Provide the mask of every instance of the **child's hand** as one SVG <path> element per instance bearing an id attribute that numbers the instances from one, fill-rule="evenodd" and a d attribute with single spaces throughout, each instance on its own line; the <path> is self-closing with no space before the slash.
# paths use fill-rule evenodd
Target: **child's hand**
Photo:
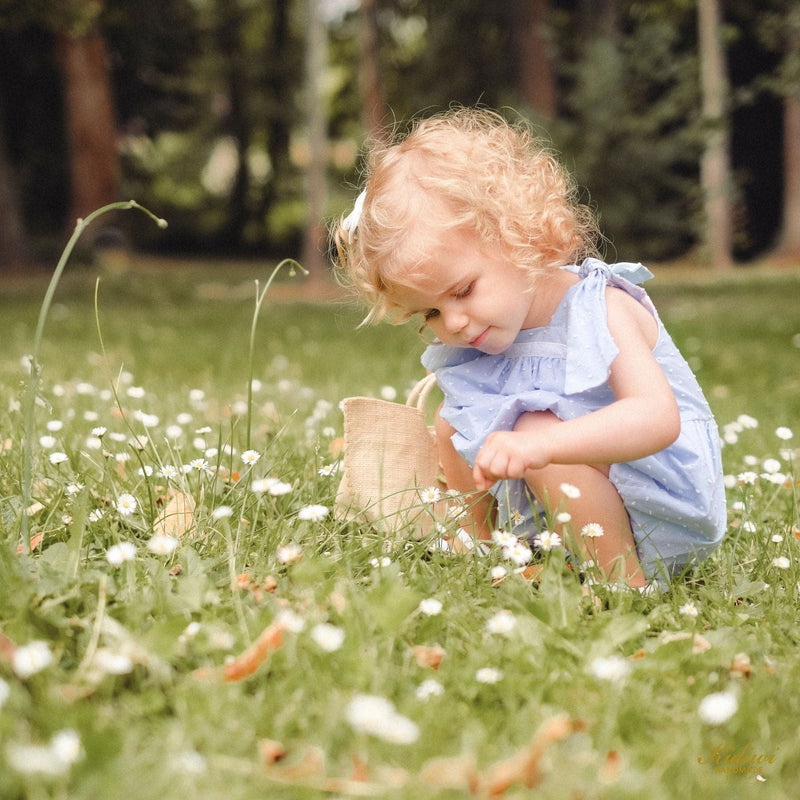
<path id="1" fill-rule="evenodd" d="M 490 435 L 478 453 L 473 470 L 473 478 L 478 489 L 486 490 L 498 480 L 509 479 L 523 479 L 527 470 L 543 468 L 552 462 L 544 446 L 544 436 L 533 436 L 521 431 L 500 431 Z"/>

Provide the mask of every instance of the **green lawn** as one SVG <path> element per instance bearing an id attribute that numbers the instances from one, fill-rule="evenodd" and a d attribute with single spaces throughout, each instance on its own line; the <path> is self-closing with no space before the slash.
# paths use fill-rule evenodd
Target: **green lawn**
<path id="1" fill-rule="evenodd" d="M 159 271 L 153 261 L 101 278 L 95 320 L 95 270 L 69 267 L 55 296 L 41 349 L 42 377 L 32 436 L 31 535 L 44 534 L 31 556 L 20 552 L 26 373 L 20 360 L 29 351 L 47 279 L 16 280 L 0 287 L 0 521 L 0 785 L 1 798 L 192 798 L 441 797 L 486 796 L 508 776 L 506 798 L 527 797 L 532 764 L 541 798 L 779 798 L 795 796 L 800 773 L 800 671 L 797 618 L 800 571 L 795 456 L 800 429 L 800 272 L 741 271 L 719 280 L 685 280 L 661 272 L 649 288 L 667 326 L 697 372 L 726 438 L 725 469 L 730 478 L 730 534 L 720 552 L 664 595 L 648 596 L 596 587 L 588 595 L 555 554 L 537 586 L 525 580 L 496 547 L 483 557 L 442 554 L 430 540 L 388 543 L 372 529 L 335 520 L 317 507 L 332 508 L 338 477 L 329 473 L 342 424 L 337 405 L 344 396 L 395 389 L 399 399 L 420 374 L 421 339 L 410 328 L 356 328 L 361 314 L 343 302 L 309 303 L 266 300 L 257 326 L 251 430 L 247 426 L 248 346 L 257 278 L 263 286 L 270 269 L 246 265 L 169 265 Z M 269 654 L 252 674 L 226 682 L 223 670 L 243 671 L 242 655 L 265 632 L 273 635 Z M 188 531 L 164 527 L 158 518 L 177 495 L 195 508 Z M 265 477 L 285 483 L 285 493 L 264 490 Z"/>

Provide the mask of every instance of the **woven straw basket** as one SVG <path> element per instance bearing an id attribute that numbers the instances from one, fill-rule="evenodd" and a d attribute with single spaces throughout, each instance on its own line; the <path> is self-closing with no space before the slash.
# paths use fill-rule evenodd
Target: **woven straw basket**
<path id="1" fill-rule="evenodd" d="M 431 505 L 421 502 L 420 491 L 430 487 L 444 488 L 438 478 L 439 464 L 435 436 L 426 423 L 425 402 L 435 382 L 435 376 L 431 374 L 419 381 L 404 404 L 366 397 L 353 397 L 343 400 L 344 426 L 344 473 L 338 489 L 335 505 L 337 516 L 342 519 L 366 521 L 385 533 L 394 534 L 406 532 L 418 538 L 432 531 L 433 519 Z"/>

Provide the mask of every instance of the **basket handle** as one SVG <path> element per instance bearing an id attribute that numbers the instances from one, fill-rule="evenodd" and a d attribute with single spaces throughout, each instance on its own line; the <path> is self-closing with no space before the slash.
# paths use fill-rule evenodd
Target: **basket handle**
<path id="1" fill-rule="evenodd" d="M 418 381 L 412 389 L 406 402 L 407 406 L 415 406 L 418 410 L 423 411 L 425 403 L 433 387 L 436 383 L 436 378 L 434 373 L 430 373 Z"/>

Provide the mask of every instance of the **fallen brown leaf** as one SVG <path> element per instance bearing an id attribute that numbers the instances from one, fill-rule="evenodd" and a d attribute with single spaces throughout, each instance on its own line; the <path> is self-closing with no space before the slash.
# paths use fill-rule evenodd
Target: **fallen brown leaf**
<path id="1" fill-rule="evenodd" d="M 419 645 L 413 647 L 414 656 L 419 666 L 432 668 L 437 671 L 445 655 L 444 649 L 439 646 L 429 646 Z"/>
<path id="2" fill-rule="evenodd" d="M 283 745 L 277 741 L 269 739 L 263 739 L 258 741 L 258 748 L 262 763 L 266 766 L 270 766 L 282 759 L 286 756 L 286 751 Z"/>
<path id="3" fill-rule="evenodd" d="M 194 527 L 194 511 L 195 507 L 194 500 L 191 495 L 176 490 L 170 489 L 167 494 L 167 501 L 163 509 L 153 524 L 154 534 L 175 537 L 182 537 Z"/>
<path id="4" fill-rule="evenodd" d="M 480 776 L 473 757 L 468 755 L 449 758 L 436 758 L 426 762 L 422 769 L 419 778 L 425 785 L 439 789 L 449 789 L 459 791 L 468 792 L 473 795 L 477 792 L 480 782 Z"/>
<path id="5" fill-rule="evenodd" d="M 283 641 L 284 625 L 277 621 L 266 627 L 255 642 L 237 657 L 223 666 L 221 670 L 205 668 L 201 668 L 194 671 L 194 677 L 204 680 L 212 680 L 220 677 L 227 682 L 235 682 L 243 679 L 253 674 L 261 664 L 265 662 L 271 653 L 280 648 Z"/>
<path id="6" fill-rule="evenodd" d="M 530 789 L 538 785 L 541 779 L 541 763 L 545 750 L 550 744 L 565 738 L 573 732 L 581 728 L 582 724 L 562 715 L 544 722 L 537 731 L 530 743 L 516 754 L 491 766 L 481 775 L 480 790 L 483 795 L 492 798 L 502 798 L 507 790 L 516 784 L 521 784 Z"/>
<path id="7" fill-rule="evenodd" d="M 734 655 L 730 670 L 732 675 L 733 675 L 745 678 L 750 678 L 752 670 L 750 658 L 747 653 L 741 652 Z"/>

